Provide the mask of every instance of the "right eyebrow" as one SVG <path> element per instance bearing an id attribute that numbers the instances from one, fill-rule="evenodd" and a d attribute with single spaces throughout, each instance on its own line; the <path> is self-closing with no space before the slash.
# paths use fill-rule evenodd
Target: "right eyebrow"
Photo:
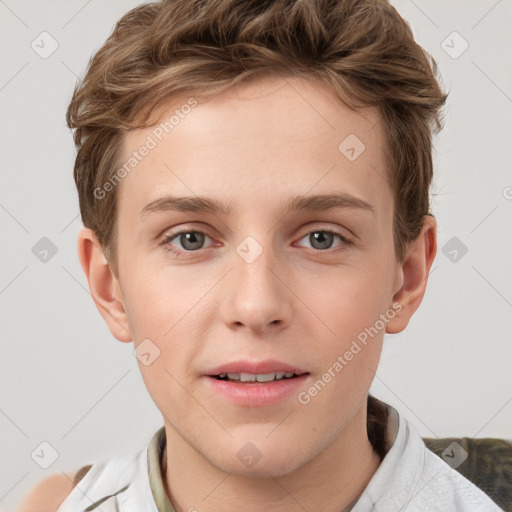
<path id="1" fill-rule="evenodd" d="M 211 213 L 214 214 L 221 213 L 227 215 L 231 214 L 231 206 L 221 202 L 202 196 L 195 196 L 181 197 L 166 195 L 148 203 L 141 211 L 140 215 L 144 217 L 153 212 L 166 211 L 197 212 Z"/>

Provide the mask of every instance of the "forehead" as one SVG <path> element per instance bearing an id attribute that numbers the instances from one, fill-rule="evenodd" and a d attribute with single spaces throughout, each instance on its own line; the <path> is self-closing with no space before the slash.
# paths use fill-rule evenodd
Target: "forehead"
<path id="1" fill-rule="evenodd" d="M 119 204 L 141 209 L 150 201 L 165 193 L 185 195 L 207 195 L 242 206 L 252 201 L 256 204 L 273 199 L 284 201 L 289 196 L 310 192 L 344 191 L 372 203 L 376 210 L 388 208 L 392 193 L 387 185 L 382 128 L 377 110 L 372 108 L 355 111 L 343 103 L 327 84 L 295 77 L 286 78 L 271 76 L 240 83 L 212 98 L 204 100 L 183 95 L 172 99 L 159 110 L 159 120 L 150 128 L 129 132 L 122 143 L 122 165 L 133 159 L 138 152 L 137 160 L 120 184 Z M 139 151 L 146 146 L 149 150 Z"/>

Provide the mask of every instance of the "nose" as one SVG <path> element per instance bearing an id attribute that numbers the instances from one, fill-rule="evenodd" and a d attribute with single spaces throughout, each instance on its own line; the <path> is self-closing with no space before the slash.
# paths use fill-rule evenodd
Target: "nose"
<path id="1" fill-rule="evenodd" d="M 224 297 L 221 304 L 220 312 L 223 320 L 230 329 L 246 329 L 259 334 L 270 334 L 282 329 L 289 325 L 292 311 L 291 301 L 293 294 L 288 287 L 290 286 L 283 265 L 279 264 L 268 243 L 264 248 L 261 243 L 256 247 L 249 243 L 248 247 L 241 244 L 235 252 L 231 261 L 233 268 L 227 275 L 222 291 Z M 249 251 L 243 251 L 249 247 Z"/>

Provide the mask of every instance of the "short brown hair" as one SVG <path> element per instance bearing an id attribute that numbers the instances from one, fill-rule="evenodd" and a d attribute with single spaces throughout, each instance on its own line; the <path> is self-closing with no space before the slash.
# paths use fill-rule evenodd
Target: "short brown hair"
<path id="1" fill-rule="evenodd" d="M 68 126 L 75 130 L 74 139 L 77 150 L 74 172 L 83 224 L 94 230 L 116 275 L 116 187 L 100 200 L 93 192 L 111 178 L 118 168 L 123 136 L 130 130 L 152 126 L 151 115 L 166 102 L 180 94 L 208 97 L 221 92 L 247 77 L 274 73 L 320 80 L 330 85 L 344 103 L 353 108 L 372 106 L 377 108 L 384 127 L 388 178 L 395 200 L 393 232 L 396 259 L 403 263 L 407 244 L 417 238 L 423 224 L 423 216 L 430 214 L 429 191 L 433 173 L 432 134 L 442 128 L 440 109 L 448 97 L 436 82 L 437 67 L 433 58 L 415 42 L 410 26 L 386 0 L 164 0 L 142 5 L 126 13 L 118 22 L 109 38 L 90 60 L 85 76 L 76 86 L 66 116 Z"/>

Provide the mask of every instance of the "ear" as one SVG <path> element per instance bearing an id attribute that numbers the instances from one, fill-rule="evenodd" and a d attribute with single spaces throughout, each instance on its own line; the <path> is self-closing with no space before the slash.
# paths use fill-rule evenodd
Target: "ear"
<path id="1" fill-rule="evenodd" d="M 121 342 L 132 342 L 132 337 L 129 326 L 123 298 L 118 280 L 114 275 L 104 255 L 103 250 L 94 232 L 88 228 L 83 228 L 78 235 L 78 253 L 81 265 L 87 278 L 92 297 L 100 313 L 107 324 L 113 336 Z"/>
<path id="2" fill-rule="evenodd" d="M 403 308 L 399 310 L 394 308 L 398 312 L 395 317 L 388 322 L 386 326 L 386 332 L 391 334 L 398 333 L 404 330 L 412 316 L 418 308 L 423 298 L 426 288 L 430 270 L 437 251 L 437 223 L 434 217 L 430 215 L 426 215 L 423 219 L 423 226 L 421 231 L 417 238 L 408 246 L 405 259 L 400 269 L 402 280 L 402 284 L 400 289 L 393 295 L 393 303 L 400 303 Z"/>

